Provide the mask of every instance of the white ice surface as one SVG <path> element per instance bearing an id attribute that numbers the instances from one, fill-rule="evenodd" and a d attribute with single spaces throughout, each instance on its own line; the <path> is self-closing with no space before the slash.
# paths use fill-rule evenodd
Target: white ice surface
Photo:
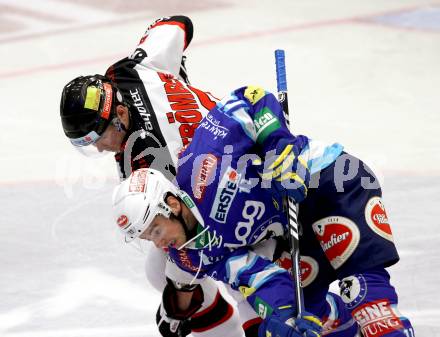
<path id="1" fill-rule="evenodd" d="M 64 84 L 79 74 L 103 73 L 109 64 L 131 53 L 149 22 L 160 16 L 181 13 L 192 17 L 195 27 L 194 39 L 188 51 L 188 68 L 192 83 L 219 96 L 243 84 L 258 84 L 276 91 L 273 51 L 278 48 L 286 49 L 290 106 L 293 113 L 294 130 L 325 141 L 337 141 L 372 165 L 383 182 L 384 195 L 401 261 L 391 268 L 392 280 L 399 293 L 401 311 L 412 319 L 417 336 L 440 336 L 438 325 L 440 294 L 440 235 L 438 229 L 440 189 L 440 53 L 440 2 L 419 0 L 320 1 L 300 0 L 252 1 L 248 0 L 190 1 L 110 1 L 0 0 L 0 147 L 0 337 L 157 336 L 153 318 L 160 295 L 149 289 L 143 277 L 143 256 L 123 245 L 110 221 L 110 196 L 117 177 L 111 157 L 93 161 L 80 157 L 65 139 L 58 116 L 60 93 Z"/>

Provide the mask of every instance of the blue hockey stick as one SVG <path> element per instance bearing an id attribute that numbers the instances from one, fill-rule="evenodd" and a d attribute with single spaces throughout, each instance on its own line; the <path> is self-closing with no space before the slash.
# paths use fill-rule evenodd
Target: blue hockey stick
<path id="1" fill-rule="evenodd" d="M 289 229 L 290 251 L 292 262 L 291 272 L 293 276 L 294 280 L 296 298 L 296 302 L 298 317 L 304 310 L 304 304 L 301 283 L 300 258 L 299 247 L 299 237 L 298 222 L 297 218 L 298 214 L 298 210 L 297 206 L 292 198 L 288 196 L 287 201 L 288 208 L 287 213 Z M 275 50 L 275 57 L 276 69 L 277 83 L 278 99 L 282 107 L 288 129 L 290 129 L 287 88 L 285 60 L 285 54 L 284 50 L 279 50 Z"/>

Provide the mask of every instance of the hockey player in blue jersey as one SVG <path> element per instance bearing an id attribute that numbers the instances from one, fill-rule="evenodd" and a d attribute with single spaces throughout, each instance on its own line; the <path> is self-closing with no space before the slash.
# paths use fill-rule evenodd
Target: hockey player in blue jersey
<path id="1" fill-rule="evenodd" d="M 217 104 L 210 112 L 196 131 L 193 140 L 181 155 L 176 180 L 179 190 L 153 170 L 137 171 L 114 191 L 114 203 L 118 224 L 129 241 L 140 238 L 150 240 L 160 247 L 167 247 L 170 259 L 167 273 L 175 282 L 189 284 L 181 289 L 194 291 L 194 284 L 204 277 L 211 277 L 224 282 L 240 292 L 263 320 L 259 330 L 259 336 L 295 336 L 304 332 L 310 336 L 320 332 L 313 315 L 299 318 L 297 328 L 291 326 L 296 315 L 291 282 L 287 272 L 272 262 L 283 265 L 286 261 L 279 243 L 271 253 L 256 255 L 258 244 L 283 236 L 287 225 L 282 210 L 282 197 L 286 194 L 294 198 L 300 205 L 299 219 L 302 231 L 300 242 L 302 276 L 306 310 L 324 321 L 324 334 L 335 336 L 355 336 L 358 324 L 364 336 L 413 336 L 414 332 L 408 319 L 402 316 L 397 309 L 398 298 L 385 268 L 397 262 L 399 258 L 392 239 L 392 235 L 381 197 L 381 189 L 375 176 L 363 162 L 344 152 L 340 144 L 325 145 L 303 136 L 292 136 L 286 127 L 280 106 L 274 96 L 257 87 L 248 86 L 237 90 Z M 179 317 L 185 316 L 198 305 L 197 295 L 186 305 L 172 301 L 174 297 L 164 297 L 168 303 L 163 305 Z M 335 280 L 340 280 L 341 296 L 329 293 L 329 284 Z M 191 278 L 176 273 L 176 265 L 178 272 L 192 274 Z M 184 307 L 189 311 L 175 309 Z"/>

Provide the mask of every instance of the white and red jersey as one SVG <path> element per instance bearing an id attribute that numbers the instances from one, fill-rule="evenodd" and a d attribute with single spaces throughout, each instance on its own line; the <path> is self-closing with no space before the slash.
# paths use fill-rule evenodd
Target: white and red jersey
<path id="1" fill-rule="evenodd" d="M 130 126 L 124 151 L 115 155 L 119 168 L 120 178 L 125 179 L 134 170 L 144 167 L 150 167 L 160 170 L 169 178 L 174 177 L 177 160 L 177 155 L 180 149 L 191 141 L 195 130 L 208 111 L 215 105 L 217 100 L 209 93 L 190 86 L 186 78 L 186 74 L 182 63 L 183 53 L 191 41 L 193 34 L 193 27 L 190 19 L 184 16 L 174 16 L 160 19 L 149 26 L 132 55 L 114 64 L 107 70 L 106 74 L 117 86 L 123 95 L 124 101 L 129 107 L 130 115 Z"/>
<path id="2" fill-rule="evenodd" d="M 117 62 L 107 70 L 106 75 L 117 85 L 130 112 L 130 126 L 127 135 L 124 151 L 115 155 L 121 180 L 127 178 L 131 172 L 139 168 L 150 167 L 160 170 L 169 178 L 174 178 L 176 173 L 177 155 L 183 146 L 190 142 L 198 125 L 216 103 L 216 99 L 208 93 L 197 89 L 189 85 L 183 63 L 183 53 L 191 41 L 193 34 L 193 27 L 189 18 L 182 16 L 173 16 L 158 20 L 148 27 L 132 55 Z M 222 298 L 214 281 L 206 278 L 201 284 L 204 292 L 204 301 L 200 310 L 191 319 L 192 335 L 201 337 L 236 336 L 244 336 L 238 317 L 232 316 L 234 308 Z M 164 251 L 152 247 L 146 257 L 146 270 L 147 278 L 157 290 L 162 291 L 165 279 L 164 275 L 166 256 Z"/>

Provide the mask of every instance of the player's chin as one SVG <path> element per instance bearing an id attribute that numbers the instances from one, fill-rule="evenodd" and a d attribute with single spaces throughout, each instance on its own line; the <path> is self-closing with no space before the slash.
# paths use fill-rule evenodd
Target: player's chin
<path id="1" fill-rule="evenodd" d="M 164 248 L 176 248 L 176 240 L 174 239 L 172 239 L 168 241 L 166 245 L 166 247 L 161 247 Z"/>

